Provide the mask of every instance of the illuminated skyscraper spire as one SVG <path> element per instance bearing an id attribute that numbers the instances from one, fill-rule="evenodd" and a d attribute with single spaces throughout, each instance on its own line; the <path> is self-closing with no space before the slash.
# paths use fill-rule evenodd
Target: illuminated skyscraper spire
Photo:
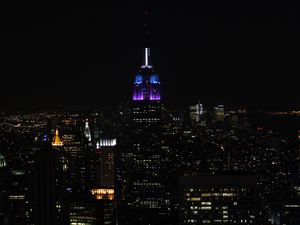
<path id="1" fill-rule="evenodd" d="M 153 67 L 151 62 L 150 59 L 149 31 L 149 24 L 148 26 L 149 14 L 147 9 L 146 7 L 145 14 L 145 35 L 145 44 L 144 49 L 143 64 L 140 68 L 136 74 L 134 81 L 133 92 L 133 100 L 136 101 L 148 100 L 153 101 L 157 101 L 161 100 L 160 87 L 160 81 L 159 76 L 156 71 Z"/>
<path id="2" fill-rule="evenodd" d="M 150 50 L 150 49 L 151 48 L 145 48 L 145 64 L 143 65 L 148 66 L 149 64 Z"/>
<path id="3" fill-rule="evenodd" d="M 63 146 L 63 143 L 60 138 L 59 135 L 58 129 L 56 127 L 55 135 L 52 142 L 52 146 Z"/>
<path id="4" fill-rule="evenodd" d="M 148 47 L 144 48 L 144 64 L 140 67 L 143 68 L 152 68 L 152 67 L 150 59 L 150 49 L 151 48 Z"/>
<path id="5" fill-rule="evenodd" d="M 88 119 L 86 119 L 84 133 L 85 137 L 87 138 L 90 143 L 91 141 L 91 135 L 89 125 Z"/>

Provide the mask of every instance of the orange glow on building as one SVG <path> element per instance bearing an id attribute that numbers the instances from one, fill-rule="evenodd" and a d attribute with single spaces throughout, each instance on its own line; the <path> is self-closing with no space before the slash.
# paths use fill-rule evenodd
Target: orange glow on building
<path id="1" fill-rule="evenodd" d="M 58 129 L 56 128 L 55 136 L 54 137 L 52 142 L 52 146 L 63 146 L 63 142 L 61 140 L 59 136 Z"/>
<path id="2" fill-rule="evenodd" d="M 114 200 L 114 189 L 110 189 L 103 188 L 99 189 L 92 189 L 91 192 L 94 197 L 98 200 Z"/>

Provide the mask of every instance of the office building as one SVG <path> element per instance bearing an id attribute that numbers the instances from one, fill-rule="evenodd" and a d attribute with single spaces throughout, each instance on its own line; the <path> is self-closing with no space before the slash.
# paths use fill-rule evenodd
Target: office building
<path id="1" fill-rule="evenodd" d="M 181 176 L 179 179 L 179 224 L 236 224 L 238 225 L 243 224 L 255 224 L 256 212 L 256 180 L 254 176 L 248 175 L 193 175 L 189 176 Z"/>

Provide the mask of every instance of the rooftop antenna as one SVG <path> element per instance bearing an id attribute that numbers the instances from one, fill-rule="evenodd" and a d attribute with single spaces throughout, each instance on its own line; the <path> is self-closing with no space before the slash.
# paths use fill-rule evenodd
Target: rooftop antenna
<path id="1" fill-rule="evenodd" d="M 150 60 L 150 56 L 149 39 L 149 22 L 148 24 L 149 18 L 149 12 L 146 7 L 144 12 L 145 20 L 144 29 L 145 35 L 144 33 L 145 37 L 145 41 L 144 58 L 144 63 L 143 67 L 151 67 Z"/>

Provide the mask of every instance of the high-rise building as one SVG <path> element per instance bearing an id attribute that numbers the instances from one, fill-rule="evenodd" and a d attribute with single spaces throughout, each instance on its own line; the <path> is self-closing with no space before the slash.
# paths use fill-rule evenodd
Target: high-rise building
<path id="1" fill-rule="evenodd" d="M 96 168 L 96 186 L 99 187 L 106 187 L 113 188 L 115 185 L 115 158 L 114 160 L 116 145 L 117 143 L 115 138 L 111 139 L 100 139 L 99 144 L 98 142 L 98 147 L 96 147 L 96 158 L 97 162 L 95 166 Z"/>
<path id="2" fill-rule="evenodd" d="M 1 189 L 0 196 L 0 224 L 8 225 L 9 224 L 18 224 L 23 225 L 28 224 L 33 221 L 31 221 L 31 211 L 32 211 L 30 202 L 31 198 L 29 189 L 27 188 L 28 182 L 28 175 L 25 170 L 8 169 L 4 158 L 0 153 L 0 175 L 1 179 L 0 184 Z M 1 163 L 1 158 L 2 160 L 2 166 Z"/>
<path id="3" fill-rule="evenodd" d="M 90 131 L 88 119 L 86 119 L 85 123 L 84 134 L 86 138 L 87 138 L 90 143 L 91 141 L 91 132 Z"/>
<path id="4" fill-rule="evenodd" d="M 161 139 L 162 127 L 161 123 L 162 115 L 162 111 L 160 87 L 160 82 L 158 74 L 152 65 L 150 65 L 150 49 L 145 47 L 145 59 L 144 64 L 139 69 L 135 77 L 134 84 L 132 108 L 132 124 L 131 153 L 126 154 L 131 156 L 127 164 L 131 164 L 130 169 L 127 174 L 126 189 L 126 202 L 128 207 L 138 215 L 129 219 L 139 221 L 149 221 L 150 224 L 163 224 L 163 218 L 167 218 L 169 214 L 169 195 L 164 182 L 164 157 L 162 153 Z"/>
<path id="5" fill-rule="evenodd" d="M 97 143 L 95 153 L 95 183 L 94 188 L 90 190 L 97 203 L 97 207 L 99 215 L 98 220 L 102 222 L 98 224 L 104 224 L 109 225 L 115 223 L 116 215 L 115 185 L 115 152 L 117 144 L 116 138 L 101 138 Z"/>
<path id="6" fill-rule="evenodd" d="M 201 121 L 200 120 L 204 113 L 203 104 L 201 104 L 200 102 L 193 106 L 190 106 L 190 117 L 192 121 L 197 123 Z"/>
<path id="7" fill-rule="evenodd" d="M 135 77 L 134 83 L 133 96 L 133 101 L 152 100 L 161 100 L 160 86 L 160 82 L 159 77 L 157 73 L 154 69 L 152 65 L 150 65 L 150 48 L 145 48 L 145 61 L 144 63 L 138 71 Z"/>
<path id="8" fill-rule="evenodd" d="M 81 135 L 73 131 L 66 131 L 69 133 L 64 133 L 62 137 L 62 140 L 64 144 L 63 147 L 63 152 L 67 159 L 67 173 L 68 179 L 66 179 L 66 187 L 68 191 L 68 192 L 72 192 L 76 190 L 77 189 L 76 187 L 79 182 L 78 181 L 78 157 L 82 148 L 81 145 Z"/>
<path id="9" fill-rule="evenodd" d="M 53 137 L 52 146 L 54 147 L 58 147 L 63 146 L 63 142 L 61 140 L 61 138 L 60 138 L 58 129 L 56 128 L 55 132 L 55 136 Z"/>
<path id="10" fill-rule="evenodd" d="M 190 176 L 181 176 L 179 179 L 179 224 L 255 224 L 256 214 L 256 181 L 255 176 L 249 175 L 192 175 Z"/>
<path id="11" fill-rule="evenodd" d="M 57 188 L 58 184 L 58 175 L 57 171 L 59 159 L 58 151 L 50 147 L 52 146 L 45 147 L 35 152 L 35 156 L 34 175 L 33 200 L 34 224 L 54 225 L 58 224 L 58 207 L 59 209 Z"/>
<path id="12" fill-rule="evenodd" d="M 82 192 L 89 192 L 89 190 L 93 187 L 94 183 L 94 175 L 95 177 L 94 171 L 94 167 L 95 151 L 94 147 L 90 141 L 89 140 L 89 136 L 87 136 L 83 134 L 82 136 L 81 143 L 81 147 L 79 153 L 78 151 L 77 159 L 77 163 L 76 167 L 77 173 L 77 182 L 78 180 L 77 187 L 77 191 Z"/>
<path id="13" fill-rule="evenodd" d="M 224 110 L 224 105 L 219 105 L 215 107 L 214 108 L 214 120 L 218 122 L 224 122 L 225 111 Z"/>
<path id="14" fill-rule="evenodd" d="M 60 137 L 58 129 L 56 127 L 54 138 L 53 136 L 52 143 L 52 148 L 59 151 L 59 165 L 61 168 L 63 172 L 64 173 L 60 175 L 64 177 L 65 178 L 67 178 L 68 174 L 67 174 L 69 166 L 69 160 L 67 156 L 64 151 L 64 144 L 61 138 Z M 66 181 L 66 179 L 63 180 Z M 45 140 L 47 140 L 46 138 Z"/>

